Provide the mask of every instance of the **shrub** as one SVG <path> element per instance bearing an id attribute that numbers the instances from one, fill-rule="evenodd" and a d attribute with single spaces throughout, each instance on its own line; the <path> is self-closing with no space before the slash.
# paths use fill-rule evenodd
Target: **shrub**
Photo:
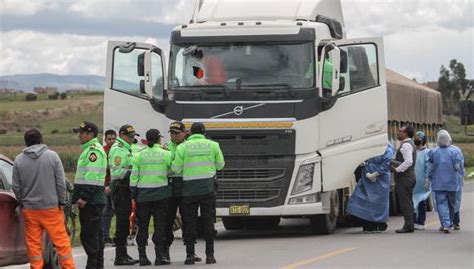
<path id="1" fill-rule="evenodd" d="M 57 100 L 59 97 L 59 93 L 57 92 L 51 94 L 49 94 L 48 97 L 49 100 Z"/>
<path id="2" fill-rule="evenodd" d="M 33 93 L 27 93 L 25 96 L 25 100 L 28 101 L 36 101 L 38 98 L 37 94 Z"/>
<path id="3" fill-rule="evenodd" d="M 60 98 L 61 100 L 65 100 L 67 98 L 67 94 L 68 93 L 64 92 L 60 94 Z"/>

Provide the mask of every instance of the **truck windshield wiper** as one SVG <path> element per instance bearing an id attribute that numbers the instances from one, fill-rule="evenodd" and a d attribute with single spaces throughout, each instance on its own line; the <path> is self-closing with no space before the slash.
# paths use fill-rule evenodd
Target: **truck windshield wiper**
<path id="1" fill-rule="evenodd" d="M 294 97 L 295 95 L 293 88 L 290 84 L 277 82 L 278 83 L 270 83 L 252 84 L 242 84 L 241 87 L 256 87 L 254 88 L 261 87 L 282 87 L 287 88 L 291 96 Z"/>
<path id="2" fill-rule="evenodd" d="M 230 91 L 228 87 L 226 85 L 222 84 L 214 84 L 210 85 L 201 85 L 185 86 L 181 86 L 177 88 L 180 89 L 191 89 L 189 90 L 196 89 L 204 90 L 209 89 L 221 89 L 223 92 L 225 97 L 229 97 L 230 95 Z"/>

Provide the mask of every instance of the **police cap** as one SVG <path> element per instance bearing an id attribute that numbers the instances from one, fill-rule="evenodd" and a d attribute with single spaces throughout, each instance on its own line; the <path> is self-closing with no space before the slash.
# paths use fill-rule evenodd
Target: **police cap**
<path id="1" fill-rule="evenodd" d="M 171 123 L 169 127 L 169 132 L 172 133 L 180 133 L 185 131 L 185 125 L 181 122 L 177 121 L 172 123 Z"/>
<path id="2" fill-rule="evenodd" d="M 133 126 L 132 126 L 128 124 L 121 126 L 119 130 L 119 134 L 122 134 L 131 137 L 139 136 L 139 134 L 137 134 Z"/>
<path id="3" fill-rule="evenodd" d="M 191 133 L 194 134 L 205 134 L 205 127 L 203 123 L 199 122 L 196 122 L 192 124 L 191 129 Z"/>
<path id="4" fill-rule="evenodd" d="M 79 125 L 79 127 L 71 129 L 76 133 L 85 132 L 89 132 L 94 133 L 95 136 L 97 136 L 99 130 L 98 129 L 97 125 L 91 122 L 85 121 Z"/>

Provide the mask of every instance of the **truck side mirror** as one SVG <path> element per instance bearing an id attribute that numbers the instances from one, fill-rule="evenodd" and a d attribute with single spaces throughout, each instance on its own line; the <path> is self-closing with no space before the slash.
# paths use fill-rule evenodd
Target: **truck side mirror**
<path id="1" fill-rule="evenodd" d="M 340 88 L 340 80 L 341 58 L 341 50 L 333 43 L 329 43 L 324 46 L 321 52 L 321 58 L 319 68 L 319 78 L 320 76 L 319 84 L 322 90 L 322 97 L 336 96 L 336 95 Z"/>
<path id="2" fill-rule="evenodd" d="M 145 73 L 144 71 L 145 67 L 145 53 L 147 52 L 142 52 L 144 53 L 139 54 L 137 58 L 137 75 L 141 77 L 143 77 Z"/>

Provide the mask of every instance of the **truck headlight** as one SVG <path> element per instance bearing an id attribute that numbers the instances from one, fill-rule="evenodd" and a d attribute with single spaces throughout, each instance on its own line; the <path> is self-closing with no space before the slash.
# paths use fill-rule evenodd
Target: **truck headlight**
<path id="1" fill-rule="evenodd" d="M 312 188 L 314 171 L 314 163 L 310 163 L 312 164 L 308 164 L 300 166 L 297 175 L 294 186 L 293 185 L 292 195 L 300 193 L 311 189 Z"/>
<path id="2" fill-rule="evenodd" d="M 289 205 L 301 204 L 305 204 L 314 203 L 320 202 L 321 198 L 320 197 L 320 193 L 314 193 L 312 194 L 306 195 L 298 197 L 292 198 L 289 201 Z"/>

